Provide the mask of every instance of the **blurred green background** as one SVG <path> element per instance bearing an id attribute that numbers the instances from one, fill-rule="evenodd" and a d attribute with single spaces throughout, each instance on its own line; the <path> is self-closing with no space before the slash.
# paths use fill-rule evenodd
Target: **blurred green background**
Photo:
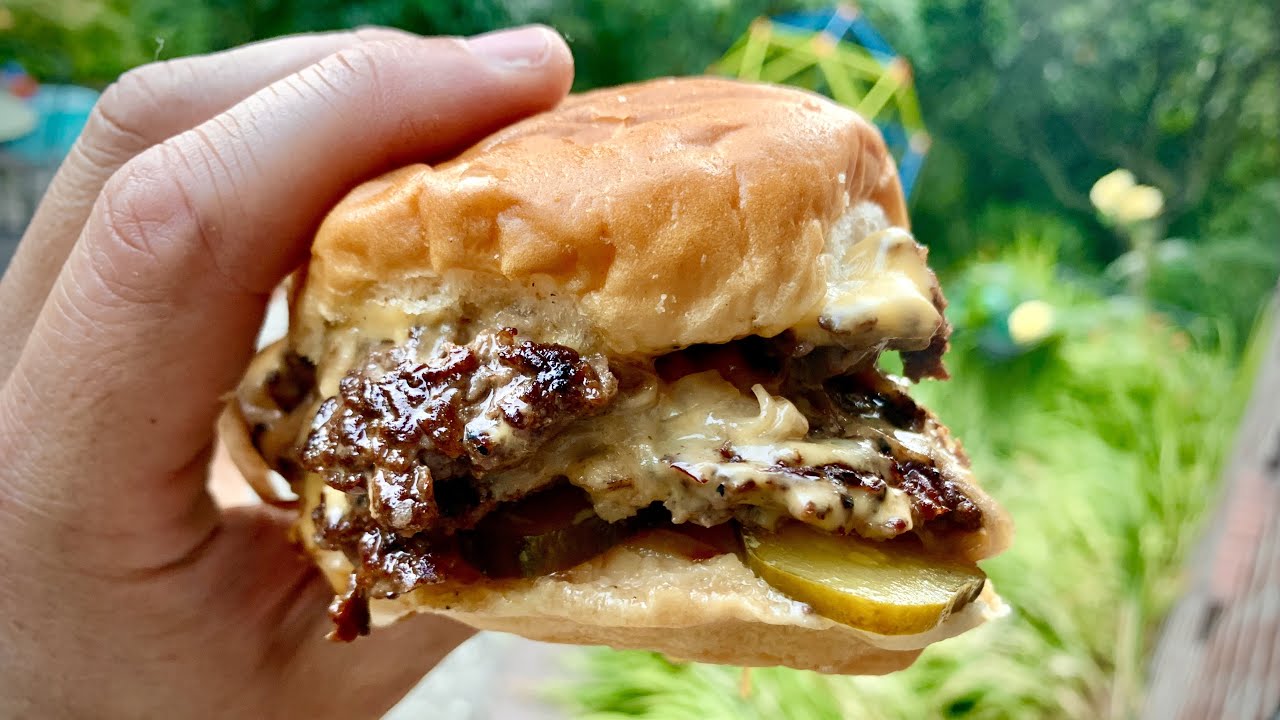
<path id="1" fill-rule="evenodd" d="M 870 21 L 912 64 L 919 99 L 933 142 L 911 204 L 915 229 L 944 278 L 957 330 L 950 362 L 955 380 L 922 386 L 918 392 L 964 440 L 981 477 L 1010 508 L 1020 526 L 1015 548 L 985 566 L 1016 612 L 1004 622 L 930 649 L 913 669 L 887 678 L 831 678 L 782 670 L 755 671 L 747 694 L 735 669 L 679 664 L 644 653 L 589 652 L 581 658 L 581 680 L 557 694 L 578 715 L 605 718 L 861 718 L 1134 717 L 1141 709 L 1147 661 L 1162 619 L 1181 589 L 1182 565 L 1212 504 L 1267 324 L 1262 314 L 1280 271 L 1280 5 L 1273 0 L 1207 3 L 1188 0 L 869 0 L 860 4 Z M 467 34 L 534 20 L 559 28 L 575 50 L 578 90 L 661 75 L 702 73 L 742 35 L 754 18 L 829 4 L 754 0 L 257 0 L 0 0 L 0 60 L 19 59 L 38 80 L 102 86 L 133 65 L 300 31 L 382 23 L 424 33 Z M 1135 213 L 1114 201 L 1134 184 L 1144 188 L 1145 210 Z"/>

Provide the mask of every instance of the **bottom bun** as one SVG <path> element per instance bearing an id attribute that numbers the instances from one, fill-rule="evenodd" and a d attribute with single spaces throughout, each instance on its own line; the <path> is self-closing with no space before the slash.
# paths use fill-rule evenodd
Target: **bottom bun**
<path id="1" fill-rule="evenodd" d="M 699 562 L 648 544 L 625 543 L 588 562 L 561 573 L 527 580 L 494 580 L 465 585 L 431 585 L 394 599 L 374 599 L 369 602 L 374 626 L 384 626 L 413 613 L 427 612 L 445 615 L 479 629 L 507 632 L 538 641 L 658 651 L 680 660 L 747 666 L 783 666 L 835 674 L 881 675 L 908 667 L 926 646 L 971 629 L 1008 611 L 988 581 L 979 598 L 928 632 L 905 636 L 887 636 L 861 631 L 818 614 L 807 605 L 784 596 L 755 575 L 737 555 L 727 554 Z M 312 546 L 309 511 L 303 512 L 298 535 L 338 593 L 346 589 L 352 568 L 344 555 Z M 304 506 L 313 508 L 320 493 L 314 476 L 304 495 Z"/>
<path id="2" fill-rule="evenodd" d="M 861 675 L 882 675 L 907 668 L 917 659 L 922 650 L 890 650 L 873 646 L 838 630 L 823 631 L 784 625 L 766 625 L 756 622 L 726 619 L 680 628 L 652 627 L 608 627 L 587 625 L 567 618 L 527 617 L 507 618 L 478 615 L 452 615 L 458 619 L 479 629 L 513 633 L 533 640 L 580 645 L 607 646 L 612 648 L 661 652 L 673 660 L 756 667 L 783 666 L 832 674 Z"/>

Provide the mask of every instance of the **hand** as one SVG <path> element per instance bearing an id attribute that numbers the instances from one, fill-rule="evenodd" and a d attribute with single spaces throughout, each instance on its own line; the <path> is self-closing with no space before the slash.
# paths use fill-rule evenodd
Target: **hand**
<path id="1" fill-rule="evenodd" d="M 75 149 L 56 177 L 0 287 L 0 709 L 2 717 L 299 717 L 377 717 L 470 631 L 440 618 L 421 617 L 347 646 L 325 641 L 330 590 L 285 538 L 288 518 L 266 507 L 219 510 L 206 490 L 208 459 L 222 396 L 234 386 L 248 359 L 269 292 L 306 254 L 310 236 L 325 212 L 354 184 L 396 164 L 439 158 L 522 116 L 550 107 L 568 91 L 573 63 L 561 38 L 546 28 L 529 28 L 464 40 L 416 37 L 384 30 L 291 37 L 218 54 L 150 65 L 128 73 L 105 93 Z"/>

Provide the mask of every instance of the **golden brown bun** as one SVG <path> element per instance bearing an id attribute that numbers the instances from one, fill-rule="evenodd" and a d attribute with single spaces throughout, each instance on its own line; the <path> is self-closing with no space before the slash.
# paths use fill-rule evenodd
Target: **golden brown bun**
<path id="1" fill-rule="evenodd" d="M 573 326 L 576 347 L 618 354 L 652 354 L 695 343 L 718 343 L 753 334 L 772 336 L 811 317 L 827 289 L 828 269 L 819 259 L 833 224 L 853 206 L 869 201 L 881 209 L 889 225 L 908 226 L 896 169 L 878 132 L 851 111 L 817 95 L 795 89 L 709 78 L 661 80 L 573 96 L 556 109 L 499 131 L 451 161 L 435 166 L 413 165 L 357 187 L 329 216 L 315 239 L 308 277 L 297 305 L 294 343 L 314 358 L 335 326 L 357 325 L 367 334 L 377 333 L 372 317 L 390 305 L 412 315 L 466 302 L 506 304 L 532 288 L 568 306 L 559 324 Z"/>

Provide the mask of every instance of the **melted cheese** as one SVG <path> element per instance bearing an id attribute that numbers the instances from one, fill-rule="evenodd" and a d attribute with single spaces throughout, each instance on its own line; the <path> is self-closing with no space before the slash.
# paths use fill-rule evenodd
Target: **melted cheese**
<path id="1" fill-rule="evenodd" d="M 301 343 L 294 349 L 316 361 L 320 394 L 327 396 L 336 395 L 339 381 L 371 346 L 380 343 L 403 344 L 415 329 L 427 348 L 449 342 L 465 346 L 479 331 L 508 327 L 517 328 L 522 337 L 563 344 L 587 352 L 600 343 L 578 312 L 577 301 L 559 293 L 554 284 L 544 278 L 534 278 L 529 289 L 479 281 L 475 273 L 455 269 L 437 280 L 425 281 L 416 289 L 407 280 L 397 297 L 376 298 L 365 302 L 320 313 L 327 327 L 321 333 L 307 327 L 297 334 L 299 338 L 323 338 L 323 347 Z M 301 322 L 318 322 L 318 317 L 302 317 Z"/>
<path id="2" fill-rule="evenodd" d="M 530 460 L 513 469 L 483 477 L 497 499 L 521 496 L 561 475 L 589 492 L 599 514 L 610 521 L 625 518 L 655 502 L 664 504 L 676 522 L 715 525 L 734 518 L 769 528 L 788 515 L 828 531 L 856 532 L 869 537 L 888 538 L 911 528 L 911 505 L 907 494 L 891 487 L 881 496 L 869 491 L 849 491 L 833 481 L 789 472 L 781 468 L 837 464 L 881 476 L 889 476 L 891 460 L 876 450 L 872 426 L 865 438 L 809 440 L 807 420 L 793 404 L 756 386 L 753 397 L 744 395 L 714 372 L 705 372 L 664 385 L 646 387 L 621 399 L 607 414 L 571 425 Z M 731 447 L 735 457 L 726 458 L 721 448 Z"/>
<path id="3" fill-rule="evenodd" d="M 821 305 L 810 319 L 795 328 L 801 337 L 817 345 L 837 344 L 847 347 L 871 347 L 888 343 L 897 349 L 917 350 L 926 347 L 944 319 L 932 300 L 938 282 L 927 266 L 927 253 L 907 230 L 890 226 L 880 207 L 869 202 L 854 207 L 837 221 L 829 233 L 822 259 L 827 265 L 827 289 Z"/>
<path id="4" fill-rule="evenodd" d="M 903 444 L 936 456 L 943 451 L 920 434 L 869 424 L 861 438 L 808 440 L 808 422 L 793 404 L 756 386 L 753 397 L 745 396 L 714 372 L 705 372 L 659 387 L 652 384 L 620 398 L 607 414 L 573 424 L 517 468 L 487 474 L 481 480 L 497 500 L 517 499 L 562 477 L 589 492 L 598 515 L 610 521 L 626 518 L 656 502 L 665 505 L 675 522 L 712 526 L 735 518 L 755 526 L 772 527 L 788 516 L 828 531 L 855 532 L 869 538 L 891 538 L 913 527 L 909 495 L 891 487 L 882 496 L 866 491 L 846 491 L 833 481 L 788 472 L 778 468 L 836 464 L 887 477 L 892 460 L 875 450 L 875 434 L 892 432 Z M 331 520 L 337 520 L 349 505 L 346 495 L 324 485 L 321 491 Z M 937 459 L 954 472 L 962 467 L 952 456 Z M 728 444 L 736 455 L 732 462 L 720 452 Z"/>

